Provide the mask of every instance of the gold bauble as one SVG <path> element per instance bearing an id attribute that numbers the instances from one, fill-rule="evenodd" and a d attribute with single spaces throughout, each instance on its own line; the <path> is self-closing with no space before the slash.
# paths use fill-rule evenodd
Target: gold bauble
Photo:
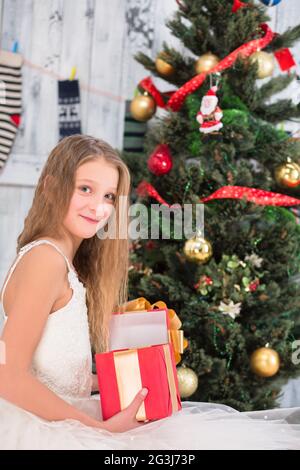
<path id="1" fill-rule="evenodd" d="M 300 183 L 300 167 L 297 163 L 293 162 L 288 162 L 278 166 L 275 170 L 275 178 L 277 183 L 281 186 L 287 188 L 292 188 L 298 186 Z"/>
<path id="2" fill-rule="evenodd" d="M 251 356 L 250 361 L 250 366 L 252 371 L 257 375 L 261 377 L 270 377 L 274 375 L 278 372 L 280 365 L 280 359 L 278 353 L 274 350 L 268 347 L 263 347 L 254 351 Z"/>
<path id="3" fill-rule="evenodd" d="M 151 96 L 147 95 L 137 95 L 132 101 L 130 105 L 130 112 L 134 119 L 144 122 L 149 120 L 155 113 L 156 109 L 156 104 L 154 100 Z"/>
<path id="4" fill-rule="evenodd" d="M 165 56 L 161 54 L 161 55 L 156 58 L 155 65 L 156 69 L 159 73 L 161 75 L 165 77 L 169 77 L 174 74 L 175 70 L 175 69 L 172 65 L 165 61 Z"/>
<path id="5" fill-rule="evenodd" d="M 199 57 L 199 58 L 195 63 L 195 69 L 197 74 L 203 73 L 204 72 L 208 72 L 218 64 L 220 60 L 217 56 L 211 53 L 207 53 L 203 55 Z"/>
<path id="6" fill-rule="evenodd" d="M 258 51 L 256 52 L 250 56 L 250 62 L 253 63 L 257 63 L 258 67 L 257 74 L 257 78 L 261 79 L 272 76 L 275 67 L 274 58 L 272 54 L 264 52 L 265 51 Z"/>
<path id="7" fill-rule="evenodd" d="M 179 389 L 179 393 L 181 398 L 187 398 L 191 396 L 197 390 L 198 386 L 198 378 L 194 371 L 191 369 L 187 367 L 178 367 L 177 370 L 178 383 Z"/>
<path id="8" fill-rule="evenodd" d="M 184 253 L 186 257 L 187 257 L 189 261 L 196 262 L 200 264 L 204 264 L 209 261 L 213 253 L 211 244 L 207 240 L 203 238 L 198 236 L 194 236 L 194 237 L 186 241 L 184 247 Z"/>

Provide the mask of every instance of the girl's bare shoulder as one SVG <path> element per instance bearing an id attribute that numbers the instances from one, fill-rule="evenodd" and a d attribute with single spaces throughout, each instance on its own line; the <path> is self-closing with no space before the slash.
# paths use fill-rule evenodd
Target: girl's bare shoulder
<path id="1" fill-rule="evenodd" d="M 9 308 L 17 297 L 30 295 L 32 292 L 37 293 L 37 289 L 42 289 L 46 292 L 51 293 L 51 297 L 56 298 L 60 295 L 61 287 L 68 270 L 66 262 L 63 256 L 53 247 L 47 244 L 40 244 L 33 247 L 22 255 L 10 277 L 4 293 L 5 303 L 4 307 L 5 311 L 9 311 Z M 1 295 L 4 286 L 2 285 Z M 3 302 L 4 305 L 4 297 Z"/>
<path id="2" fill-rule="evenodd" d="M 63 256 L 52 246 L 48 244 L 40 244 L 30 248 L 27 252 L 23 254 L 21 258 L 18 262 L 16 268 L 18 268 L 21 273 L 25 274 L 29 269 L 32 274 L 39 274 L 43 271 L 50 272 L 53 270 L 59 273 L 59 272 L 63 274 L 67 271 L 67 265 L 65 260 Z"/>

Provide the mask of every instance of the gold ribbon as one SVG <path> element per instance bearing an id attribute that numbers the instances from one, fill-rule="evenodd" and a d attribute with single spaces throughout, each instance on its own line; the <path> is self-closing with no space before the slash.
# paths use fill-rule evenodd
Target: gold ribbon
<path id="1" fill-rule="evenodd" d="M 172 365 L 172 361 L 170 351 L 169 345 L 165 344 L 163 347 L 167 372 L 168 381 L 172 407 L 173 412 L 178 411 L 179 409 L 177 397 L 177 392 L 173 369 Z"/>
<path id="2" fill-rule="evenodd" d="M 140 369 L 137 349 L 131 349 L 127 350 L 119 351 L 113 353 L 114 362 L 121 409 L 122 410 L 130 404 L 136 395 L 143 387 L 141 379 Z M 177 392 L 172 363 L 169 345 L 165 344 L 163 348 L 167 376 L 171 401 L 173 412 L 178 411 L 179 407 L 177 397 Z M 135 418 L 139 421 L 148 421 L 144 401 L 139 408 Z"/>
<path id="3" fill-rule="evenodd" d="M 165 302 L 161 301 L 156 302 L 151 305 L 147 299 L 143 297 L 139 297 L 128 302 L 122 305 L 117 312 L 121 313 L 128 312 L 132 312 L 154 310 L 157 308 L 160 309 L 167 309 L 169 317 L 169 324 L 170 326 L 168 332 L 169 340 L 172 344 L 174 349 L 176 366 L 181 360 L 181 355 L 184 351 L 184 349 L 188 346 L 188 342 L 186 338 L 184 338 L 183 330 L 180 330 L 182 323 L 174 310 L 168 308 Z"/>
<path id="4" fill-rule="evenodd" d="M 130 349 L 130 350 L 115 352 L 113 353 L 117 384 L 118 388 L 121 410 L 130 405 L 135 396 L 142 388 L 137 349 Z M 144 401 L 139 408 L 136 417 L 137 421 L 142 421 L 146 420 L 146 413 Z"/>

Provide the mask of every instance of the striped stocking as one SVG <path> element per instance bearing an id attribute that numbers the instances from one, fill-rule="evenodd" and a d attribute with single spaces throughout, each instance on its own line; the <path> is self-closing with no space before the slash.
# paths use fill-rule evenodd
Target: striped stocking
<path id="1" fill-rule="evenodd" d="M 15 138 L 16 133 L 20 123 L 21 103 L 22 79 L 21 73 L 22 55 L 2 50 L 0 52 L 0 171 L 3 170 Z"/>

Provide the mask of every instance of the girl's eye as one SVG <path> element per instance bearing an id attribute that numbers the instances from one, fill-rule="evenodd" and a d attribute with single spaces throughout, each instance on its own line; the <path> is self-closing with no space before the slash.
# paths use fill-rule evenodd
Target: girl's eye
<path id="1" fill-rule="evenodd" d="M 82 186 L 78 188 L 80 189 L 83 190 L 81 189 L 86 189 L 86 188 L 90 189 L 90 187 L 86 186 Z M 87 191 L 82 191 L 85 192 Z"/>
<path id="2" fill-rule="evenodd" d="M 110 193 L 107 195 L 105 196 L 110 196 L 107 198 L 114 202 L 116 200 L 116 196 L 112 193 Z"/>

